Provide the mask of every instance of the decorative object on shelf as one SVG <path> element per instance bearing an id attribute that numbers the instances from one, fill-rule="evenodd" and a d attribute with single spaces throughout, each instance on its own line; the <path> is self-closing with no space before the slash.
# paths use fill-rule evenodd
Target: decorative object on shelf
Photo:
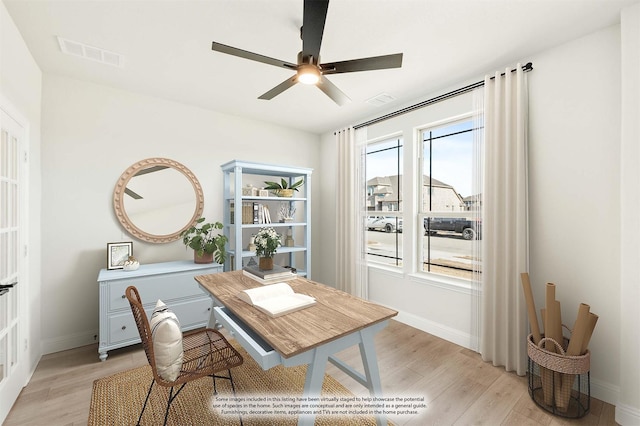
<path id="1" fill-rule="evenodd" d="M 249 251 L 254 251 L 256 250 L 255 239 L 255 235 L 251 235 L 247 249 Z"/>
<path id="2" fill-rule="evenodd" d="M 274 228 L 270 227 L 266 228 L 261 228 L 255 236 L 256 254 L 259 258 L 259 265 L 260 269 L 269 270 L 273 268 L 273 256 L 277 253 L 277 248 L 281 246 L 281 235 L 276 232 Z"/>
<path id="3" fill-rule="evenodd" d="M 285 239 L 285 246 L 288 247 L 294 247 L 295 244 L 292 235 L 292 229 L 288 229 L 287 231 L 287 235 Z"/>
<path id="4" fill-rule="evenodd" d="M 281 223 L 292 222 L 294 221 L 294 216 L 296 212 L 296 207 L 290 203 L 284 202 L 280 203 L 279 212 L 279 219 Z"/>
<path id="5" fill-rule="evenodd" d="M 258 196 L 258 188 L 254 187 L 250 184 L 247 184 L 246 186 L 242 188 L 242 195 L 245 196 L 251 196 L 253 197 Z"/>
<path id="6" fill-rule="evenodd" d="M 228 240 L 226 236 L 221 234 L 214 234 L 214 229 L 222 229 L 223 225 L 219 222 L 211 223 L 205 223 L 205 218 L 203 217 L 198 219 L 194 225 L 184 231 L 180 234 L 184 244 L 194 250 L 194 263 L 212 263 L 215 257 L 216 262 L 221 264 L 225 262 L 226 258 L 226 252 L 225 245 Z"/>
<path id="7" fill-rule="evenodd" d="M 131 256 L 133 255 L 133 242 L 119 242 L 115 243 L 107 243 L 107 269 L 110 270 L 119 269 L 123 269 L 125 261 Z"/>
<path id="8" fill-rule="evenodd" d="M 123 265 L 123 269 L 126 271 L 134 271 L 138 269 L 140 265 L 139 261 L 133 256 L 129 256 L 127 260 L 125 261 Z"/>
<path id="9" fill-rule="evenodd" d="M 261 197 L 267 197 L 269 196 L 269 192 L 268 189 L 262 188 L 258 190 L 258 196 Z"/>
<path id="10" fill-rule="evenodd" d="M 304 179 L 300 179 L 300 180 L 290 185 L 288 183 L 284 178 L 281 178 L 281 183 L 269 181 L 264 182 L 268 185 L 264 188 L 274 192 L 277 196 L 282 197 L 293 197 L 294 191 L 298 192 L 298 188 L 304 183 Z"/>

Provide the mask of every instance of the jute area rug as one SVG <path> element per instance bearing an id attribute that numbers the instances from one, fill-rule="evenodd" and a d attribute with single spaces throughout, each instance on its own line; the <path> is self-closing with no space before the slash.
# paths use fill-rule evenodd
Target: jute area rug
<path id="1" fill-rule="evenodd" d="M 88 422 L 88 426 L 121 425 L 135 425 L 152 379 L 150 366 L 144 366 L 105 377 L 94 381 Z M 187 384 L 171 405 L 167 425 L 240 425 L 238 414 L 228 414 L 219 409 L 222 400 L 233 395 L 229 381 L 222 379 L 215 379 L 218 392 L 217 399 L 213 399 L 213 383 L 211 378 L 206 377 Z M 244 359 L 244 364 L 231 370 L 238 398 L 266 396 L 272 399 L 277 396 L 287 399 L 301 397 L 305 380 L 306 366 L 288 367 L 277 366 L 266 371 L 262 370 L 247 352 L 236 344 Z M 169 390 L 154 384 L 152 393 L 140 425 L 162 425 Z M 243 425 L 297 425 L 297 415 L 253 415 L 243 415 Z M 327 416 L 317 416 L 315 425 L 375 425 L 374 416 L 338 416 L 334 414 Z M 329 375 L 325 375 L 322 392 L 323 398 L 354 396 L 337 381 Z"/>

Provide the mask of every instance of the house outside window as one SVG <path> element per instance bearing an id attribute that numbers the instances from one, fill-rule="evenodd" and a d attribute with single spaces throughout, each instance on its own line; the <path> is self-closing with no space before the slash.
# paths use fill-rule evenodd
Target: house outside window
<path id="1" fill-rule="evenodd" d="M 419 235 L 418 266 L 419 271 L 472 280 L 474 271 L 478 272 L 481 264 L 481 257 L 479 253 L 479 241 L 482 237 L 482 194 L 477 191 L 478 162 L 473 139 L 473 124 L 470 120 L 454 122 L 434 128 L 429 128 L 421 130 L 422 148 L 422 159 L 418 179 L 421 183 L 421 188 L 418 221 L 423 226 L 418 228 Z"/>
<path id="2" fill-rule="evenodd" d="M 402 166 L 403 144 L 399 137 L 378 142 L 368 144 L 366 150 L 366 174 L 367 196 L 366 205 L 367 211 L 366 224 L 366 247 L 367 259 L 371 262 L 393 266 L 402 266 L 402 260 Z"/>

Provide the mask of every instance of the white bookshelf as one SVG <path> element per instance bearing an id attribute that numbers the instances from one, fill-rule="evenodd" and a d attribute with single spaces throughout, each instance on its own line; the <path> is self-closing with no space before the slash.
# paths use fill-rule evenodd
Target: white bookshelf
<path id="1" fill-rule="evenodd" d="M 240 270 L 249 259 L 256 256 L 254 251 L 249 251 L 248 246 L 251 235 L 255 234 L 263 227 L 272 227 L 282 236 L 283 246 L 278 248 L 274 263 L 284 266 L 296 267 L 298 275 L 309 277 L 311 264 L 311 179 L 312 169 L 234 160 L 220 166 L 223 172 L 223 215 L 224 233 L 229 240 L 227 261 L 224 266 L 225 271 Z M 279 181 L 282 177 L 291 184 L 303 178 L 305 182 L 291 198 L 274 196 L 270 191 L 268 196 L 262 196 L 243 194 L 242 189 L 250 185 L 258 189 L 266 185 L 264 181 Z M 253 207 L 254 203 L 269 208 L 272 223 L 243 223 L 242 205 Z M 283 203 L 290 207 L 295 207 L 296 211 L 293 222 L 279 222 L 278 209 Z M 292 232 L 295 244 L 293 247 L 285 247 L 284 242 L 288 229 Z M 249 221 L 246 216 L 244 222 Z"/>

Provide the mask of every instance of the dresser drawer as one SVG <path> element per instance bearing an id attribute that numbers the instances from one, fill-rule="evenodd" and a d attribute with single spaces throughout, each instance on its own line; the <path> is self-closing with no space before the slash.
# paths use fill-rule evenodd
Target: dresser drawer
<path id="1" fill-rule="evenodd" d="M 108 290 L 108 310 L 111 311 L 119 309 L 128 308 L 129 304 L 125 296 L 125 291 L 128 286 L 132 285 L 137 288 L 141 298 L 146 303 L 151 303 L 155 304 L 158 299 L 160 299 L 167 303 L 173 299 L 195 296 L 205 296 L 205 294 L 193 277 L 197 274 L 191 272 L 178 272 L 178 273 L 156 276 L 151 276 L 120 280 L 109 283 Z M 210 273 L 208 270 L 199 271 L 199 274 L 215 273 L 219 269 L 212 269 Z"/>
<path id="2" fill-rule="evenodd" d="M 281 356 L 272 348 L 259 336 L 254 332 L 225 307 L 214 307 L 214 308 L 214 314 L 217 321 L 222 324 L 225 328 L 242 346 L 262 368 L 263 370 L 267 370 L 281 363 Z"/>
<path id="3" fill-rule="evenodd" d="M 175 313 L 179 321 L 182 331 L 186 330 L 206 326 L 209 318 L 212 304 L 211 299 L 207 297 L 206 299 L 192 301 L 173 304 L 168 304 L 169 309 Z M 124 313 L 111 315 L 108 320 L 109 326 L 109 343 L 114 344 L 133 339 L 140 342 L 137 326 L 131 311 Z M 148 320 L 150 321 L 154 306 L 146 306 L 145 310 Z"/>
<path id="4" fill-rule="evenodd" d="M 139 333 L 133 316 L 131 312 L 111 316 L 108 321 L 108 325 L 109 329 L 108 333 L 109 337 L 109 343 L 112 344 L 135 339 L 136 341 L 140 341 Z M 150 312 L 146 313 L 150 315 Z"/>

